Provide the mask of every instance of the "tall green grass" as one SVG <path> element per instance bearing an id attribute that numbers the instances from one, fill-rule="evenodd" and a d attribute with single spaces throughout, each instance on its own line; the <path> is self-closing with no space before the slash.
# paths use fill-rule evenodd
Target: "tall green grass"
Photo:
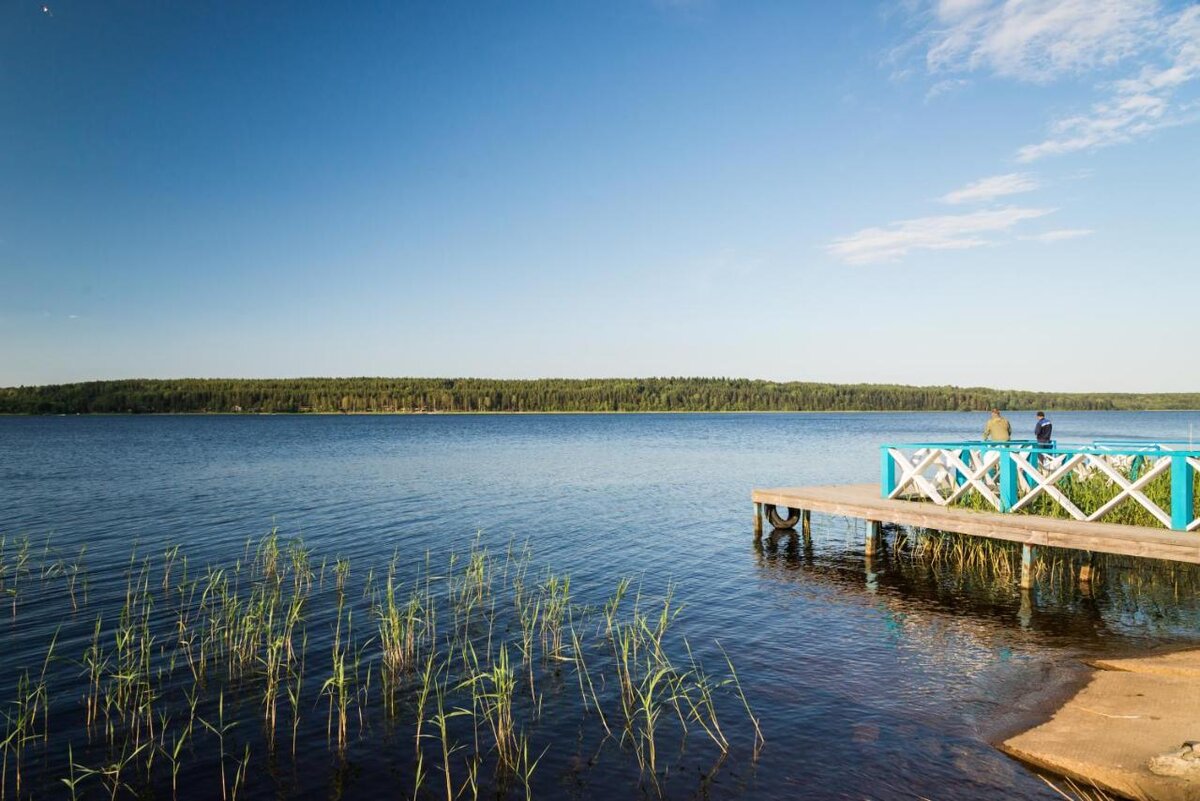
<path id="1" fill-rule="evenodd" d="M 1122 490 L 1110 478 L 1097 471 L 1084 478 L 1069 474 L 1055 485 L 1070 501 L 1086 515 L 1090 516 L 1118 495 Z M 1100 518 L 1101 522 L 1164 528 L 1163 523 L 1135 499 L 1127 497 Z M 1139 490 L 1169 516 L 1171 511 L 1171 478 L 1168 472 L 1155 477 Z M 1016 514 L 1028 514 L 1064 519 L 1073 519 L 1069 511 L 1047 494 L 1043 492 L 1039 497 L 1017 510 Z M 955 502 L 952 506 L 983 511 L 996 511 L 992 504 L 975 490 L 971 489 Z M 1193 476 L 1194 487 L 1193 518 L 1200 517 L 1200 471 Z M 1137 473 L 1129 467 L 1116 467 L 1116 471 L 1130 482 L 1137 479 Z M 1024 497 L 1029 490 L 1021 489 L 1017 497 Z M 1143 464 L 1139 470 L 1143 475 L 1147 468 Z"/>
<path id="2" fill-rule="evenodd" d="M 1173 608 L 1196 609 L 1200 596 L 1200 565 L 1038 546 L 1033 563 L 1033 574 L 1041 599 L 1047 603 L 1070 604 L 1084 585 L 1092 592 L 1107 594 L 1114 606 L 1135 611 L 1141 616 L 1151 612 L 1166 619 Z M 1009 596 L 1016 592 L 1016 582 L 1021 570 L 1021 544 L 918 528 L 900 530 L 889 542 L 889 554 L 908 565 L 935 569 L 937 574 L 971 586 L 975 592 L 986 591 L 1002 596 Z M 1092 575 L 1085 583 L 1079 579 L 1080 567 L 1087 564 Z"/>
<path id="3" fill-rule="evenodd" d="M 0 801 L 53 795 L 176 798 L 179 794 L 236 800 L 263 770 L 311 748 L 310 737 L 322 737 L 332 762 L 345 764 L 379 746 L 375 726 L 410 742 L 407 748 L 388 747 L 390 756 L 413 780 L 405 795 L 453 799 L 531 794 L 537 767 L 557 743 L 538 734 L 543 716 L 570 717 L 629 761 L 644 788 L 661 788 L 672 767 L 663 749 L 677 756 L 693 731 L 721 758 L 735 746 L 726 717 L 735 715 L 752 756 L 764 741 L 757 719 L 729 658 L 707 666 L 678 628 L 683 611 L 671 586 L 655 597 L 631 579 L 620 580 L 602 607 L 579 603 L 571 576 L 535 568 L 529 548 L 512 546 L 496 556 L 476 540 L 469 550 L 438 561 L 431 554 L 395 555 L 382 569 L 360 569 L 345 557 L 315 560 L 305 543 L 270 532 L 229 563 L 196 566 L 179 546 L 148 557 L 133 552 L 124 567 L 121 592 L 85 593 L 82 553 L 69 563 L 47 547 L 40 555 L 28 540 L 0 542 L 0 587 L 10 594 L 12 625 L 23 623 L 27 600 L 57 601 L 77 653 L 62 653 L 53 630 L 47 629 L 45 645 L 8 685 L 0 747 Z"/>

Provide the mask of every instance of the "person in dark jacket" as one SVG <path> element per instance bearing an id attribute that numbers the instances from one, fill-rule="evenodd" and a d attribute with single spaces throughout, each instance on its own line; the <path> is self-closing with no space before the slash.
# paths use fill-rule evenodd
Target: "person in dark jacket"
<path id="1" fill-rule="evenodd" d="M 1052 424 L 1045 416 L 1044 412 L 1038 411 L 1036 415 L 1037 420 L 1035 424 L 1034 432 L 1037 443 L 1037 448 L 1040 450 L 1050 449 L 1052 442 Z M 1037 464 L 1040 466 L 1042 459 L 1042 454 L 1038 454 Z"/>

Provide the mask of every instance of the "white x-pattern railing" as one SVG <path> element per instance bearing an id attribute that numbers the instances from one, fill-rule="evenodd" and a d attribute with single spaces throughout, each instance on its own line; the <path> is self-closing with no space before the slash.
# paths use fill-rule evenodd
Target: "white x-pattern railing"
<path id="1" fill-rule="evenodd" d="M 996 509 L 1001 509 L 1001 502 L 997 494 L 998 479 L 994 469 L 999 461 L 999 451 L 971 451 L 958 448 L 922 447 L 915 450 L 911 455 L 904 453 L 901 447 L 888 448 L 888 453 L 901 472 L 895 487 L 886 497 L 899 498 L 917 494 L 940 505 L 950 505 L 972 490 L 978 491 Z M 962 456 L 964 452 L 969 454 L 964 462 Z"/>
<path id="2" fill-rule="evenodd" d="M 1137 502 L 1166 527 L 1171 527 L 1171 515 L 1148 498 L 1142 491 L 1151 481 L 1169 471 L 1172 462 L 1167 458 L 1149 459 L 1153 464 L 1134 481 L 1127 480 L 1110 462 L 1110 457 L 1103 454 L 1079 453 L 1057 460 L 1062 463 L 1046 476 L 1030 462 L 1030 454 L 1015 452 L 1011 456 L 1020 472 L 1029 482 L 1029 488 L 1009 510 L 1017 512 L 1044 494 L 1050 496 L 1076 520 L 1098 521 L 1128 498 Z M 1055 484 L 1070 474 L 1081 480 L 1090 477 L 1093 471 L 1101 473 L 1119 492 L 1089 515 L 1080 510 Z"/>
<path id="3" fill-rule="evenodd" d="M 1186 448 L 1177 443 L 1159 449 L 1148 443 L 1120 449 L 1109 444 L 1075 447 L 1038 447 L 1028 442 L 1007 443 L 959 442 L 882 446 L 883 493 L 886 498 L 928 500 L 942 506 L 951 505 L 973 491 L 999 512 L 1018 512 L 1026 510 L 1040 498 L 1049 498 L 1073 518 L 1082 521 L 1099 521 L 1128 500 L 1137 503 L 1166 528 L 1190 531 L 1200 530 L 1200 518 L 1196 512 L 1193 491 L 1194 476 L 1200 473 L 1200 449 Z M 1068 479 L 1082 482 L 1099 476 L 1117 492 L 1089 514 L 1080 508 L 1059 485 Z M 1164 509 L 1146 494 L 1145 489 L 1162 476 L 1170 476 L 1171 490 L 1170 508 Z"/>

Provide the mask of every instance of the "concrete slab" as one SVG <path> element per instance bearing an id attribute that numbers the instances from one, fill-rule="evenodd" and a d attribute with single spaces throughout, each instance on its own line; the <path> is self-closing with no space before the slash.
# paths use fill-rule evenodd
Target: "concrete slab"
<path id="1" fill-rule="evenodd" d="M 1177 750 L 1185 741 L 1200 740 L 1200 684 L 1194 671 L 1200 669 L 1200 651 L 1157 657 L 1109 661 L 1122 667 L 1116 670 L 1098 670 L 1087 686 L 1061 708 L 1050 721 L 1004 742 L 1000 748 L 1021 760 L 1126 797 L 1151 801 L 1200 801 L 1200 778 L 1160 776 L 1148 770 L 1150 758 Z"/>

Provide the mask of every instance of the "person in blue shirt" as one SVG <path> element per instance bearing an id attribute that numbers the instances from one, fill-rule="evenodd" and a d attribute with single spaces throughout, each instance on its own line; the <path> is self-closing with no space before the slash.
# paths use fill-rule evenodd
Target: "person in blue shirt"
<path id="1" fill-rule="evenodd" d="M 1036 415 L 1037 420 L 1035 424 L 1034 432 L 1037 443 L 1037 448 L 1041 450 L 1050 449 L 1052 442 L 1052 424 L 1045 416 L 1044 412 L 1038 411 Z M 1039 467 L 1042 460 L 1042 455 L 1040 453 L 1037 460 Z"/>

